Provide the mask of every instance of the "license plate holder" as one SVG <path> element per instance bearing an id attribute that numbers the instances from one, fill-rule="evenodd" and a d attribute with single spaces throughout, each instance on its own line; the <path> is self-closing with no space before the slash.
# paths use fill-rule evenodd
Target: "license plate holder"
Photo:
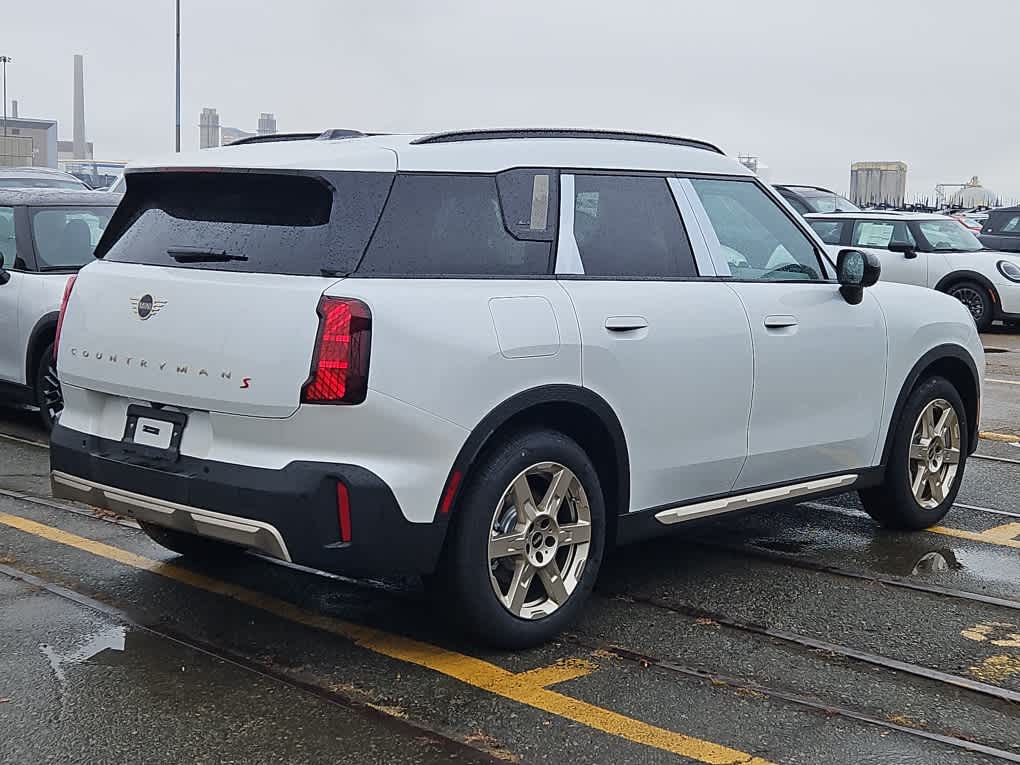
<path id="1" fill-rule="evenodd" d="M 132 447 L 132 451 L 145 455 L 178 458 L 181 440 L 187 421 L 187 414 L 183 412 L 159 409 L 146 406 L 132 404 L 128 406 L 123 442 Z"/>

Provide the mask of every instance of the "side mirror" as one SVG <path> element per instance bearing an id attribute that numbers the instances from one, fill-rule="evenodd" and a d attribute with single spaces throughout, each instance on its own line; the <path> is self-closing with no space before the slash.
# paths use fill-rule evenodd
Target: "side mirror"
<path id="1" fill-rule="evenodd" d="M 904 242 L 892 242 L 888 245 L 888 249 L 892 252 L 902 253 L 906 259 L 915 259 L 918 255 L 914 245 Z"/>
<path id="2" fill-rule="evenodd" d="M 839 252 L 837 258 L 837 277 L 840 284 L 840 291 L 845 300 L 852 305 L 856 305 L 863 301 L 863 289 L 874 285 L 879 279 L 881 268 L 879 258 L 875 254 L 853 249 L 844 249 Z"/>
<path id="3" fill-rule="evenodd" d="M 9 271 L 4 268 L 4 257 L 2 253 L 0 253 L 0 286 L 7 284 L 10 280 L 11 276 Z"/>

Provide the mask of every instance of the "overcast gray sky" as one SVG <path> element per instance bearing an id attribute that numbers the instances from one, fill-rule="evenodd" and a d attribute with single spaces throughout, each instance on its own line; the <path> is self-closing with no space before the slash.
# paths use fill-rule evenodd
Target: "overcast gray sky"
<path id="1" fill-rule="evenodd" d="M 909 164 L 908 194 L 930 194 L 936 182 L 962 182 L 973 175 L 1004 196 L 1020 198 L 1020 105 L 1016 80 L 1020 67 L 1020 0 L 760 0 L 518 0 L 499 2 L 460 0 L 298 0 L 264 3 L 253 0 L 182 0 L 182 144 L 197 149 L 200 108 L 217 107 L 223 124 L 254 131 L 259 111 L 275 112 L 281 131 L 336 127 L 413 132 L 456 127 L 543 125 L 638 129 L 699 137 L 718 143 L 730 154 L 753 153 L 771 167 L 773 182 L 803 182 L 847 190 L 849 162 L 859 160 L 903 160 Z M 8 97 L 19 99 L 22 116 L 59 119 L 61 139 L 71 138 L 73 53 L 85 54 L 86 124 L 98 158 L 129 159 L 173 149 L 173 0 L 50 0 L 4 4 L 0 51 L 15 58 L 8 71 Z"/>

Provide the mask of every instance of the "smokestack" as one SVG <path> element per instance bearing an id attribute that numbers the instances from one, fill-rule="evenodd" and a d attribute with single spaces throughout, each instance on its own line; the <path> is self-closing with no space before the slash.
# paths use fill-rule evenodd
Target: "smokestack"
<path id="1" fill-rule="evenodd" d="M 11 114 L 12 118 L 18 118 L 18 102 L 16 99 L 11 101 Z"/>
<path id="2" fill-rule="evenodd" d="M 73 117 L 73 158 L 78 159 L 86 159 L 86 153 L 84 94 L 83 56 L 77 53 L 74 57 L 74 94 Z"/>

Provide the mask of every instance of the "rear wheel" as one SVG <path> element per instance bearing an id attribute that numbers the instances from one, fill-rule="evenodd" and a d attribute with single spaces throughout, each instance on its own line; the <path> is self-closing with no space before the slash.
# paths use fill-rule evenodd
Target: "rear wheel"
<path id="1" fill-rule="evenodd" d="M 39 408 L 42 421 L 47 432 L 51 431 L 57 417 L 63 408 L 63 400 L 61 387 L 53 357 L 54 353 L 52 342 L 44 348 L 37 364 L 34 383 L 34 393 L 35 403 Z"/>
<path id="2" fill-rule="evenodd" d="M 163 527 L 139 520 L 140 527 L 154 542 L 178 554 L 197 560 L 216 561 L 238 556 L 243 552 L 243 548 L 234 545 Z"/>
<path id="3" fill-rule="evenodd" d="M 547 641 L 575 621 L 592 590 L 602 560 L 606 525 L 604 504 L 599 478 L 588 456 L 575 441 L 555 431 L 535 431 L 519 434 L 493 449 L 473 472 L 455 511 L 455 524 L 438 579 L 432 586 L 468 630 L 492 645 L 509 648 L 523 648 Z"/>
<path id="4" fill-rule="evenodd" d="M 933 377 L 920 384 L 909 397 L 895 432 L 884 485 L 860 492 L 865 510 L 882 525 L 895 529 L 918 530 L 935 525 L 946 515 L 956 498 L 964 472 L 969 434 L 963 402 L 956 388 L 945 378 Z"/>
<path id="5" fill-rule="evenodd" d="M 947 294 L 956 298 L 966 306 L 971 313 L 979 331 L 983 332 L 989 329 L 993 321 L 993 302 L 987 289 L 975 282 L 965 281 L 954 284 L 948 289 Z"/>

